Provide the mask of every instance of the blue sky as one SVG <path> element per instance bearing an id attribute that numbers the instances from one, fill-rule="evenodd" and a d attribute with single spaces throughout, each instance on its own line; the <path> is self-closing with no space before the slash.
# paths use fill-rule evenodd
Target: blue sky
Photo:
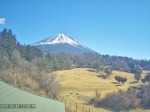
<path id="1" fill-rule="evenodd" d="M 16 35 L 18 41 L 22 44 L 31 44 L 53 35 L 60 33 L 64 33 L 69 35 L 81 43 L 102 54 L 116 55 L 121 56 L 125 56 L 132 57 L 136 59 L 150 59 L 150 52 L 149 54 L 150 48 L 150 0 L 1 0 L 0 3 L 1 4 L 0 9 L 0 31 L 4 28 L 10 28 Z"/>

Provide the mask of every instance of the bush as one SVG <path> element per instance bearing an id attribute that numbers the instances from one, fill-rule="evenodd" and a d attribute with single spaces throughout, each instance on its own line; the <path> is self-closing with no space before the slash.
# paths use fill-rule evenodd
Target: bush
<path id="1" fill-rule="evenodd" d="M 111 77 L 113 70 L 111 68 L 107 67 L 107 69 L 106 67 L 104 71 L 106 74 L 107 78 L 111 78 Z"/>
<path id="2" fill-rule="evenodd" d="M 98 94 L 91 98 L 90 103 L 91 104 L 93 104 L 97 107 L 109 109 L 109 110 L 117 112 L 122 111 L 129 111 L 131 109 L 142 108 L 146 109 L 150 109 L 150 85 L 142 85 L 138 86 L 132 86 L 127 89 L 127 91 L 118 90 L 118 92 L 115 92 L 107 94 L 104 98 L 100 98 Z"/>
<path id="3" fill-rule="evenodd" d="M 141 79 L 141 82 L 145 83 L 147 81 L 145 79 Z"/>
<path id="4" fill-rule="evenodd" d="M 88 98 L 87 99 L 87 103 L 90 104 L 95 104 L 95 103 L 100 101 L 101 97 L 101 93 L 97 90 L 95 92 L 95 96 Z"/>
<path id="5" fill-rule="evenodd" d="M 150 109 L 150 85 L 143 85 L 145 86 L 141 86 L 141 105 L 144 107 L 142 108 L 146 108 Z"/>
<path id="6" fill-rule="evenodd" d="M 136 79 L 138 83 L 141 78 L 142 77 L 140 73 L 139 75 L 137 74 L 134 75 L 135 81 Z"/>
<path id="7" fill-rule="evenodd" d="M 115 111 L 128 111 L 130 109 L 134 109 L 139 107 L 140 106 L 140 102 L 135 95 L 131 95 L 126 92 L 115 93 L 116 92 L 106 95 L 106 97 L 99 101 L 94 104 L 98 107 L 101 107 L 109 109 Z"/>
<path id="8" fill-rule="evenodd" d="M 142 78 L 141 80 L 144 84 L 146 82 L 150 83 L 150 73 L 147 73 L 149 74 L 145 76 L 143 80 Z"/>
<path id="9" fill-rule="evenodd" d="M 124 86 L 124 84 L 127 80 L 128 79 L 120 76 L 115 76 L 115 80 L 118 81 L 119 84 L 121 82 Z"/>

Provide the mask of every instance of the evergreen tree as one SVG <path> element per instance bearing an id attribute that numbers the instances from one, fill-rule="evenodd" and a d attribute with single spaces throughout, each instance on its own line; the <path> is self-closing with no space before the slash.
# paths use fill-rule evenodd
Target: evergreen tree
<path id="1" fill-rule="evenodd" d="M 47 58 L 39 58 L 37 61 L 38 65 L 40 69 L 47 72 L 48 73 L 50 73 L 52 70 L 52 66 L 50 62 Z"/>
<path id="2" fill-rule="evenodd" d="M 0 41 L 0 47 L 2 50 L 6 52 L 10 60 L 11 60 L 11 57 L 12 53 L 16 48 L 16 37 L 13 35 L 11 30 L 9 29 L 8 31 L 6 28 L 2 31 Z"/>

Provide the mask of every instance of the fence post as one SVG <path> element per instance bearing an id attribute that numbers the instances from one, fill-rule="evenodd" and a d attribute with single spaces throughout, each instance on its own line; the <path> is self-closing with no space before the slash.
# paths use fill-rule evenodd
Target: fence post
<path id="1" fill-rule="evenodd" d="M 82 112 L 84 112 L 84 103 L 83 105 Z"/>
<path id="2" fill-rule="evenodd" d="M 89 108 L 89 112 L 90 112 L 90 106 Z"/>
<path id="3" fill-rule="evenodd" d="M 67 97 L 65 100 L 65 105 L 67 108 Z"/>
<path id="4" fill-rule="evenodd" d="M 72 111 L 71 106 L 71 99 L 70 102 L 70 112 Z"/>
<path id="5" fill-rule="evenodd" d="M 76 104 L 76 112 L 77 112 L 77 102 Z"/>
<path id="6" fill-rule="evenodd" d="M 61 96 L 60 94 L 59 99 L 61 102 Z"/>

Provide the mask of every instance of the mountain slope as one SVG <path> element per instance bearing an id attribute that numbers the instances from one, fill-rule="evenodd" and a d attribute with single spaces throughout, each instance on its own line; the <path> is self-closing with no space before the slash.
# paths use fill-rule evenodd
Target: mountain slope
<path id="1" fill-rule="evenodd" d="M 42 50 L 50 52 L 60 52 L 75 53 L 96 53 L 96 52 L 87 47 L 82 45 L 78 42 L 69 36 L 64 34 L 58 34 L 54 36 L 53 36 L 38 42 L 32 45 L 35 46 Z"/>

